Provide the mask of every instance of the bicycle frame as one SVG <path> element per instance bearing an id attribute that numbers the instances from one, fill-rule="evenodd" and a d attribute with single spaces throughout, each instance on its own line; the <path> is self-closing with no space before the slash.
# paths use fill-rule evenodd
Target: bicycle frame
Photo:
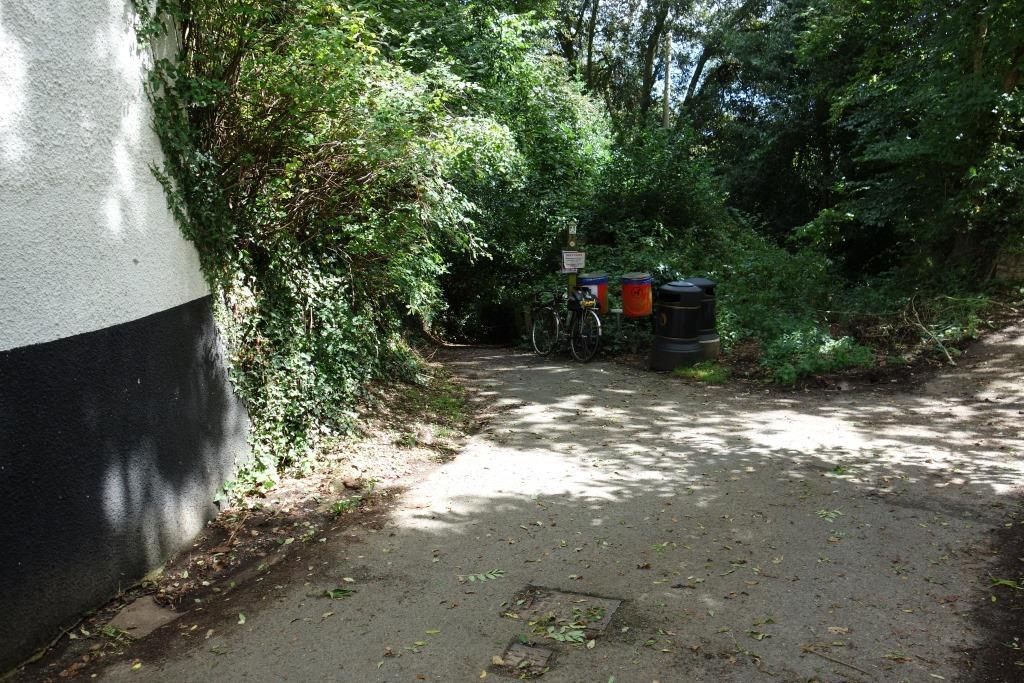
<path id="1" fill-rule="evenodd" d="M 589 290 L 585 288 L 576 288 L 578 292 L 587 291 L 586 296 L 574 306 L 567 295 L 557 290 L 550 293 L 550 300 L 545 300 L 544 292 L 540 292 L 536 295 L 533 310 L 535 314 L 544 310 L 551 310 L 556 320 L 556 330 L 552 345 L 552 350 L 562 347 L 567 341 L 575 357 L 576 353 L 573 335 L 578 333 L 582 335 L 582 331 L 585 317 L 592 313 L 593 319 L 596 323 L 596 340 L 593 353 L 589 354 L 587 360 L 594 354 L 599 347 L 602 334 L 603 323 L 597 309 L 597 304 Z M 542 353 L 546 356 L 550 351 Z M 564 319 L 564 323 L 557 322 Z M 577 360 L 582 360 L 577 355 Z"/>

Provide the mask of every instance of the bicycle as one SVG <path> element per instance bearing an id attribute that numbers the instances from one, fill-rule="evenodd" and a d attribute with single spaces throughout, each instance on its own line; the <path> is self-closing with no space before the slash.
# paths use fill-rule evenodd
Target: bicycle
<path id="1" fill-rule="evenodd" d="M 587 362 L 593 359 L 600 347 L 601 339 L 601 321 L 597 312 L 598 302 L 592 291 L 585 287 L 577 287 L 568 298 L 568 304 L 565 319 L 565 332 L 562 328 L 561 310 L 567 298 L 565 294 L 556 291 L 551 293 L 551 300 L 545 303 L 542 292 L 537 295 L 532 311 L 532 342 L 535 353 L 541 356 L 549 356 L 567 337 L 572 356 L 579 362 Z"/>

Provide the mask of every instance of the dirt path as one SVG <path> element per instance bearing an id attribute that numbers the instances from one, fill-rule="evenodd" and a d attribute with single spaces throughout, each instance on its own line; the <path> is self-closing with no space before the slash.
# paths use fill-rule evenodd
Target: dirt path
<path id="1" fill-rule="evenodd" d="M 447 681 L 498 679 L 518 655 L 505 651 L 519 636 L 552 653 L 544 681 L 921 681 L 977 679 L 977 648 L 1013 637 L 979 610 L 1014 590 L 990 581 L 1007 567 L 994 546 L 1018 509 L 1015 491 L 1024 481 L 1024 329 L 1016 328 L 977 347 L 959 370 L 938 377 L 912 394 L 884 391 L 782 393 L 729 385 L 710 389 L 604 362 L 583 366 L 493 349 L 454 350 L 448 364 L 471 385 L 477 398 L 500 408 L 500 413 L 460 454 L 405 493 L 399 506 L 377 526 L 330 539 L 238 592 L 219 618 L 190 614 L 156 631 L 139 651 L 141 670 L 124 663 L 105 672 L 111 680 L 154 680 Z M 337 601 L 319 596 L 336 586 L 356 591 Z M 550 637 L 593 639 L 593 646 L 557 642 Z M 485 582 L 466 578 L 498 569 Z"/>

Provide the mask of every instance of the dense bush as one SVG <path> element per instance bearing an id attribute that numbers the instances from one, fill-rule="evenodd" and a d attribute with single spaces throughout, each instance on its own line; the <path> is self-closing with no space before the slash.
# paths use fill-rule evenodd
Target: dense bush
<path id="1" fill-rule="evenodd" d="M 586 178 L 596 173 L 606 146 L 602 115 L 569 79 L 564 66 L 545 56 L 537 42 L 541 29 L 531 15 L 507 15 L 483 4 L 459 9 L 440 3 L 420 7 L 427 19 L 471 23 L 477 48 L 464 55 L 429 52 L 431 28 L 397 32 L 385 2 L 355 10 L 327 0 L 198 2 L 159 6 L 181 45 L 176 58 L 159 62 L 153 74 L 152 94 L 167 164 L 159 172 L 186 233 L 199 249 L 201 262 L 220 303 L 220 315 L 230 347 L 233 379 L 253 418 L 254 462 L 244 467 L 235 486 L 240 490 L 272 486 L 282 467 L 308 467 L 319 439 L 349 428 L 353 401 L 368 382 L 380 377 L 414 378 L 416 363 L 406 341 L 409 331 L 428 325 L 444 307 L 441 279 L 451 266 L 493 258 L 514 263 L 535 256 L 537 244 L 559 229 L 590 196 Z M 512 224 L 524 230 L 514 239 Z"/>

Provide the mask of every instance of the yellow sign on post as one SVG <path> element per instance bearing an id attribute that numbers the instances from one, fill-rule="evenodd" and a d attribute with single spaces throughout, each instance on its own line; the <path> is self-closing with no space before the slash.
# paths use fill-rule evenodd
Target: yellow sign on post
<path id="1" fill-rule="evenodd" d="M 565 243 L 565 247 L 562 253 L 562 265 L 561 272 L 567 275 L 567 292 L 570 297 L 572 295 L 577 285 L 577 273 L 585 266 L 585 253 L 577 248 L 578 241 L 577 226 L 574 221 L 568 225 Z"/>

